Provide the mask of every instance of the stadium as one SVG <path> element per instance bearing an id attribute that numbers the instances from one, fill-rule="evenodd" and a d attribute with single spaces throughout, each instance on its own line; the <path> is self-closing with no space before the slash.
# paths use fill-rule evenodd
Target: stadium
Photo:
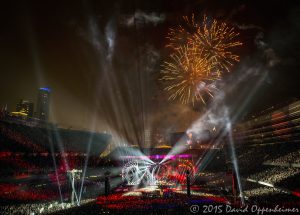
<path id="1" fill-rule="evenodd" d="M 241 123 L 237 124 L 233 131 L 233 137 L 235 142 L 236 158 L 239 164 L 239 181 L 230 156 L 230 144 L 225 136 L 220 140 L 220 134 L 212 135 L 200 144 L 196 137 L 190 138 L 183 133 L 176 133 L 172 139 L 176 147 L 182 146 L 181 153 L 172 155 L 170 145 L 141 149 L 135 146 L 122 146 L 114 148 L 108 155 L 99 157 L 108 147 L 111 136 L 106 134 L 60 129 L 53 127 L 33 127 L 4 119 L 1 120 L 1 177 L 1 200 L 4 211 L 25 209 L 29 213 L 64 213 L 63 211 L 81 210 L 81 205 L 86 208 L 91 204 L 99 210 L 120 213 L 123 209 L 137 213 L 144 210 L 151 209 L 162 212 L 161 208 L 169 207 L 170 211 L 184 208 L 182 201 L 189 205 L 195 202 L 236 205 L 247 204 L 257 204 L 267 206 L 274 205 L 292 205 L 299 201 L 299 153 L 297 128 L 299 124 L 300 101 L 297 101 L 279 109 L 273 110 Z M 93 149 L 87 153 L 81 146 L 87 141 Z M 80 171 L 75 177 L 70 174 L 71 169 Z M 105 188 L 105 181 L 109 176 L 109 192 Z M 64 154 L 60 151 L 64 147 Z M 241 186 L 243 195 L 241 197 Z"/>

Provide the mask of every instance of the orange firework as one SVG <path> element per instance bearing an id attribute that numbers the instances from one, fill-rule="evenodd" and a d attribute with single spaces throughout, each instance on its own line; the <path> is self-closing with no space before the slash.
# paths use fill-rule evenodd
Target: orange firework
<path id="1" fill-rule="evenodd" d="M 229 71 L 230 68 L 234 63 L 239 61 L 239 56 L 234 53 L 234 48 L 243 44 L 236 40 L 239 34 L 235 32 L 233 28 L 228 26 L 226 23 L 215 20 L 210 20 L 205 16 L 199 25 L 195 20 L 194 14 L 192 17 L 183 16 L 183 23 L 178 26 L 179 27 L 169 29 L 168 35 L 167 36 L 168 42 L 166 46 L 172 51 L 169 61 L 165 61 L 162 66 L 162 76 L 161 80 L 167 85 L 164 89 L 170 94 L 169 99 L 173 100 L 178 99 L 184 104 L 192 102 L 193 104 L 197 101 L 205 102 L 206 95 L 213 97 L 214 91 L 216 90 L 215 81 L 220 79 L 222 72 Z"/>
<path id="2" fill-rule="evenodd" d="M 201 101 L 205 104 L 204 94 L 208 95 L 213 97 L 213 91 L 217 89 L 214 84 L 214 81 L 219 79 L 219 76 L 215 73 L 211 72 L 213 66 L 207 59 L 203 57 L 203 51 L 187 45 L 188 46 L 182 46 L 177 48 L 174 53 L 170 56 L 170 60 L 163 63 L 161 72 L 162 76 L 161 80 L 165 82 L 168 85 L 164 88 L 169 94 L 169 99 L 173 100 L 178 99 L 184 104 L 192 102 L 193 104 L 197 101 Z"/>
<path id="3" fill-rule="evenodd" d="M 235 32 L 233 27 L 229 27 L 226 23 L 215 20 L 209 21 L 205 15 L 204 17 L 202 25 L 198 27 L 196 33 L 192 35 L 192 36 L 188 38 L 189 42 L 195 45 L 199 49 L 204 49 L 204 56 L 221 71 L 229 71 L 229 69 L 234 63 L 239 61 L 239 56 L 232 52 L 234 47 L 240 46 L 243 44 L 237 40 L 239 33 Z"/>
<path id="4" fill-rule="evenodd" d="M 226 23 L 215 20 L 209 20 L 205 14 L 202 23 L 198 24 L 195 20 L 194 13 L 190 18 L 186 16 L 183 16 L 183 23 L 175 28 L 170 28 L 167 36 L 168 42 L 166 47 L 176 50 L 181 46 L 189 44 L 191 46 L 203 51 L 203 56 L 208 59 L 209 62 L 214 65 L 219 72 L 220 73 L 224 71 L 229 71 L 230 68 L 234 63 L 239 61 L 239 56 L 233 53 L 233 48 L 243 44 L 237 40 L 239 33 L 235 32 L 233 27 L 229 27 Z"/>
<path id="5" fill-rule="evenodd" d="M 181 46 L 187 45 L 188 41 L 190 40 L 197 31 L 199 27 L 194 18 L 194 13 L 190 19 L 188 16 L 183 16 L 183 23 L 178 26 L 174 28 L 170 28 L 166 38 L 167 38 L 168 42 L 166 46 L 167 47 L 176 50 Z"/>

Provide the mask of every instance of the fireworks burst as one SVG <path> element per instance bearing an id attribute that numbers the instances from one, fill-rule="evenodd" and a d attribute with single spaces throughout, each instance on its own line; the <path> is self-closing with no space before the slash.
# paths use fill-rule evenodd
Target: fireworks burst
<path id="1" fill-rule="evenodd" d="M 234 63 L 239 61 L 239 56 L 231 51 L 235 47 L 242 45 L 242 43 L 236 40 L 240 33 L 235 32 L 233 27 L 229 27 L 226 23 L 217 21 L 216 19 L 210 20 L 205 15 L 201 24 L 198 24 L 195 20 L 194 13 L 190 18 L 186 16 L 183 16 L 183 23 L 175 28 L 170 28 L 167 37 L 168 42 L 166 47 L 176 50 L 181 46 L 189 44 L 191 46 L 195 46 L 196 49 L 203 50 L 204 57 L 212 64 L 221 72 L 225 71 L 229 72 L 230 67 L 233 66 Z"/>
<path id="2" fill-rule="evenodd" d="M 166 38 L 168 41 L 166 47 L 176 50 L 180 48 L 180 46 L 184 46 L 188 44 L 188 41 L 192 39 L 193 35 L 196 33 L 199 28 L 198 24 L 196 23 L 194 17 L 194 13 L 190 19 L 188 16 L 183 16 L 183 23 L 178 26 L 174 28 L 170 28 Z"/>
<path id="3" fill-rule="evenodd" d="M 169 99 L 173 100 L 178 99 L 184 104 L 192 102 L 193 104 L 197 101 L 201 101 L 204 103 L 207 96 L 213 97 L 213 92 L 216 90 L 215 81 L 221 79 L 221 75 L 225 71 L 229 72 L 230 68 L 234 63 L 239 61 L 239 56 L 233 52 L 235 47 L 242 45 L 242 43 L 236 40 L 239 34 L 234 31 L 234 28 L 229 27 L 226 23 L 215 20 L 209 20 L 205 15 L 202 22 L 198 24 L 195 20 L 194 14 L 192 17 L 183 16 L 183 23 L 175 28 L 170 28 L 167 36 L 168 42 L 166 46 L 171 49 L 172 53 L 169 61 L 165 61 L 162 66 L 162 71 L 163 77 L 160 79 L 168 85 L 164 89 L 170 94 Z"/>
<path id="4" fill-rule="evenodd" d="M 226 23 L 215 20 L 209 21 L 207 17 L 204 15 L 203 25 L 198 27 L 196 33 L 192 35 L 192 36 L 188 38 L 188 42 L 194 44 L 196 48 L 204 50 L 204 56 L 221 71 L 229 71 L 229 69 L 234 63 L 239 61 L 239 56 L 233 53 L 232 52 L 232 48 L 243 45 L 242 43 L 236 40 L 239 34 L 235 32 L 233 27 L 229 27 Z"/>
<path id="5" fill-rule="evenodd" d="M 167 85 L 164 89 L 170 94 L 169 99 L 173 100 L 178 99 L 184 104 L 187 104 L 191 102 L 194 104 L 197 101 L 201 101 L 205 104 L 205 95 L 213 96 L 213 92 L 216 88 L 213 82 L 219 79 L 218 73 L 212 73 L 213 65 L 207 59 L 202 57 L 204 52 L 193 47 L 185 46 L 181 46 L 170 56 L 170 60 L 163 63 L 161 72 L 162 76 L 161 80 L 165 82 Z"/>

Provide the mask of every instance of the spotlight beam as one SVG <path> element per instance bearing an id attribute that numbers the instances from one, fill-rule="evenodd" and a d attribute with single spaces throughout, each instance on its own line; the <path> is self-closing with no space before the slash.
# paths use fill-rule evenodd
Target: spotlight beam
<path id="1" fill-rule="evenodd" d="M 245 204 L 244 200 L 244 196 L 242 188 L 241 181 L 239 173 L 238 162 L 237 164 L 237 159 L 235 151 L 234 142 L 232 134 L 231 122 L 228 119 L 227 127 L 228 133 L 228 137 L 230 145 L 229 144 L 230 148 L 232 161 L 234 168 L 237 180 L 240 193 L 240 196 L 242 204 L 243 205 Z"/>

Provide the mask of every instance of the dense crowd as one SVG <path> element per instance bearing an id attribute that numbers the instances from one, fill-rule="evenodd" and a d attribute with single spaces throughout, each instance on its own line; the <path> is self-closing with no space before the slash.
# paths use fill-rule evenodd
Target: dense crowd
<path id="1" fill-rule="evenodd" d="M 285 179 L 293 176 L 299 173 L 300 173 L 300 169 L 296 168 L 278 167 L 277 165 L 276 167 L 272 167 L 264 171 L 260 172 L 258 172 L 249 176 L 250 179 L 254 179 L 258 181 L 266 182 L 271 184 L 274 185 L 281 182 L 281 181 Z"/>
<path id="2" fill-rule="evenodd" d="M 261 186 L 261 187 L 255 189 L 245 190 L 244 193 L 245 197 L 253 204 L 264 205 L 271 205 L 273 206 L 278 204 L 279 205 L 284 205 L 286 208 L 287 206 L 294 207 L 298 207 L 300 206 L 300 202 L 299 197 L 297 197 L 286 192 L 275 188 L 265 187 Z"/>
<path id="3" fill-rule="evenodd" d="M 271 194 L 273 195 L 279 193 L 281 193 L 281 191 L 275 188 L 265 187 L 260 186 L 260 187 L 252 189 L 246 190 L 244 191 L 244 195 L 248 197 L 252 197 L 252 198 L 260 196 L 266 196 Z"/>
<path id="4" fill-rule="evenodd" d="M 98 173 L 104 174 L 103 167 L 113 165 L 108 159 L 99 158 L 98 156 L 88 156 L 87 153 L 68 151 L 62 153 L 56 149 L 51 149 L 47 131 L 43 128 L 32 128 L 28 129 L 21 125 L 6 125 L 0 122 L 0 143 L 1 147 L 0 156 L 0 163 L 1 167 L 0 172 L 1 180 L 0 187 L 2 199 L 15 200 L 23 202 L 20 204 L 1 206 L 0 209 L 6 213 L 11 214 L 20 214 L 20 210 L 26 214 L 32 214 L 56 212 L 59 213 L 60 209 L 78 210 L 82 211 L 81 207 L 75 208 L 69 204 L 62 205 L 53 200 L 59 198 L 56 185 L 55 191 L 48 189 L 36 189 L 35 184 L 36 178 L 42 178 L 42 180 L 38 179 L 38 185 L 43 182 L 57 184 L 67 181 L 67 170 L 75 168 L 82 170 L 88 159 L 87 166 L 90 168 L 97 168 Z M 271 162 L 276 164 L 291 163 L 299 163 L 300 159 L 300 149 L 295 144 L 286 146 L 278 145 L 269 145 L 246 147 L 237 147 L 236 150 L 241 177 L 245 179 L 252 179 L 272 184 L 275 186 L 291 189 L 299 188 L 299 180 L 300 168 L 263 165 L 267 162 Z M 244 190 L 245 195 L 254 201 L 267 201 L 272 202 L 272 198 L 276 199 L 283 196 L 283 193 L 287 200 L 291 195 L 284 194 L 281 189 L 265 187 L 252 183 L 252 185 L 245 185 Z M 221 171 L 212 172 L 204 171 L 194 175 L 197 177 L 210 178 L 206 185 L 211 187 L 224 186 L 224 182 L 223 178 L 225 174 L 215 174 Z M 142 206 L 148 202 L 141 199 L 136 201 L 137 204 L 132 204 L 133 209 L 136 213 L 146 211 Z M 27 178 L 34 186 L 19 183 L 14 185 L 5 183 L 2 181 L 12 179 L 17 180 Z M 182 198 L 161 198 L 157 204 L 171 205 L 176 201 L 181 202 Z M 120 210 L 120 202 L 116 202 L 108 211 Z M 74 141 L 74 137 L 68 137 L 67 133 L 65 135 L 67 142 Z M 220 160 L 218 165 L 226 166 Z M 178 212 L 185 206 L 180 205 Z M 167 210 L 174 210 L 170 206 Z M 79 137 L 83 139 L 85 139 L 84 135 Z M 36 203 L 41 200 L 46 202 Z M 38 142 L 44 142 L 41 144 L 35 144 Z M 66 148 L 70 147 L 66 144 Z M 219 157 L 218 153 L 215 157 Z M 33 202 L 28 203 L 29 200 Z"/>
<path id="5" fill-rule="evenodd" d="M 293 163 L 299 164 L 300 162 L 300 150 L 292 152 L 291 152 L 283 156 L 282 156 L 268 160 L 266 161 L 269 163 L 280 164 L 278 165 Z"/>
<path id="6" fill-rule="evenodd" d="M 44 189 L 40 187 L 37 187 L 28 183 L 20 183 L 16 184 L 14 183 L 10 184 L 6 183 L 4 184 L 0 184 L 0 198 L 2 202 L 6 201 L 7 202 L 12 202 L 16 201 L 18 202 L 43 201 L 41 200 L 48 201 L 57 198 L 58 195 L 56 187 L 57 186 L 53 187 L 48 186 L 48 187 Z"/>
<path id="7" fill-rule="evenodd" d="M 275 161 L 281 163 L 287 161 L 295 163 L 299 157 L 299 149 L 300 147 L 296 144 L 285 144 L 287 145 L 279 144 L 273 145 L 265 145 L 257 146 L 259 145 L 251 146 L 237 146 L 236 151 L 239 167 L 240 165 L 240 170 L 242 174 L 245 173 L 245 174 L 254 173 L 259 169 L 263 168 L 264 163 L 270 161 Z"/>
<path id="8" fill-rule="evenodd" d="M 70 194 L 70 184 L 68 180 L 67 171 L 71 169 L 82 169 L 86 166 L 90 169 L 98 170 L 104 166 L 111 166 L 111 162 L 106 159 L 100 158 L 98 154 L 91 153 L 87 154 L 86 151 L 67 150 L 70 145 L 66 144 L 63 152 L 51 144 L 55 130 L 44 127 L 32 127 L 22 124 L 0 121 L 0 201 L 3 205 L 7 204 L 3 211 L 12 210 L 10 214 L 15 210 L 18 215 L 22 210 L 26 215 L 30 212 L 37 213 L 37 209 L 44 210 L 49 207 L 55 208 L 55 204 L 42 205 L 46 203 L 36 203 L 42 201 L 50 202 L 55 199 L 59 199 L 61 194 L 64 198 Z M 84 142 L 90 139 L 91 133 L 76 131 L 70 133 L 68 130 L 62 130 L 55 135 L 62 135 L 55 139 L 59 139 L 63 142 L 69 142 L 73 141 L 77 143 Z M 88 184 L 92 191 L 82 197 L 86 198 L 99 194 L 99 189 L 95 189 L 95 184 L 99 179 L 89 180 L 87 178 L 82 186 L 84 187 L 83 194 Z M 102 135 L 94 135 L 95 141 L 101 141 Z M 81 186 L 81 181 L 77 181 L 77 186 Z M 11 205 L 10 202 L 15 202 L 15 205 Z"/>
<path id="9" fill-rule="evenodd" d="M 294 189 L 299 190 L 300 168 L 292 167 L 289 165 L 284 166 L 283 164 L 290 163 L 295 163 L 299 162 L 299 147 L 296 143 L 292 144 L 285 144 L 258 145 L 252 146 L 238 146 L 236 150 L 238 161 L 240 175 L 243 180 L 242 186 L 244 191 L 245 196 L 249 197 L 251 201 L 267 203 L 272 203 L 276 200 L 280 201 L 293 201 L 296 197 L 291 194 Z M 244 182 L 248 179 L 256 181 L 257 182 Z M 258 183 L 265 183 L 269 184 L 268 186 L 260 184 Z M 275 186 L 273 187 L 267 187 L 269 186 Z"/>
<path id="10" fill-rule="evenodd" d="M 57 201 L 51 201 L 47 202 L 41 203 L 21 204 L 9 205 L 4 206 L 0 206 L 0 211 L 5 214 L 18 215 L 22 214 L 27 215 L 44 214 L 48 214 L 66 210 L 69 209 L 78 207 L 78 205 L 69 203 L 60 203 Z M 83 205 L 91 202 L 95 200 L 90 199 L 86 199 L 81 201 L 81 205 Z"/>

